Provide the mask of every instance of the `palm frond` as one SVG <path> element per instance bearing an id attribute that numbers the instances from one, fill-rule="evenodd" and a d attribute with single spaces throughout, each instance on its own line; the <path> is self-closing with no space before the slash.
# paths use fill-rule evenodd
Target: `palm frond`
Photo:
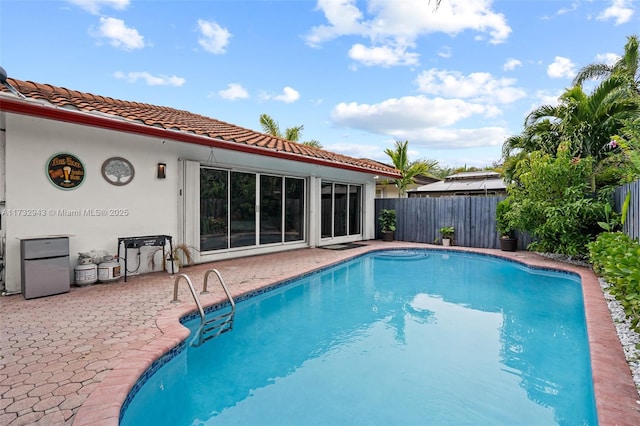
<path id="1" fill-rule="evenodd" d="M 319 141 L 315 140 L 312 140 L 308 141 L 302 142 L 302 145 L 319 149 L 322 149 L 323 147 L 321 143 Z"/>
<path id="2" fill-rule="evenodd" d="M 574 78 L 572 85 L 576 86 L 581 86 L 585 80 L 593 80 L 608 77 L 613 71 L 613 67 L 609 65 L 600 63 L 588 65 L 581 69 Z"/>
<path id="3" fill-rule="evenodd" d="M 301 125 L 296 127 L 287 128 L 285 132 L 285 139 L 295 142 L 299 141 L 300 138 L 304 127 L 305 126 Z"/>
<path id="4" fill-rule="evenodd" d="M 272 117 L 267 114 L 261 114 L 259 119 L 263 132 L 270 135 L 277 137 L 282 137 L 278 124 Z"/>

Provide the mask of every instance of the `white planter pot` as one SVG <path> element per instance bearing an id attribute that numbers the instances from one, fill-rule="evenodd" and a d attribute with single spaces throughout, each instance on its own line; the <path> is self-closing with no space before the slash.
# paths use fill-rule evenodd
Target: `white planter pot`
<path id="1" fill-rule="evenodd" d="M 443 238 L 442 241 L 442 245 L 446 247 L 450 246 L 451 240 L 452 239 L 447 238 Z"/>
<path id="2" fill-rule="evenodd" d="M 152 252 L 148 263 L 151 271 L 161 271 L 166 268 L 162 250 L 157 250 L 153 252 Z"/>
<path id="3" fill-rule="evenodd" d="M 179 266 L 177 261 L 175 260 L 169 260 L 167 259 L 165 263 L 165 268 L 167 272 L 171 274 L 180 272 L 179 271 Z M 172 266 L 173 264 L 173 268 L 172 270 Z"/>

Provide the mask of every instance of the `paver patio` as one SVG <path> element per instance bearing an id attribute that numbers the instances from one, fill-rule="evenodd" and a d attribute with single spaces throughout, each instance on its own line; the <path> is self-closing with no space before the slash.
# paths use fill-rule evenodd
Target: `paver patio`
<path id="1" fill-rule="evenodd" d="M 187 335 L 187 330 L 178 323 L 178 318 L 195 308 L 187 287 L 181 282 L 179 297 L 184 303 L 172 304 L 174 279 L 165 273 L 154 273 L 130 278 L 127 283 L 98 284 L 85 287 L 73 287 L 69 293 L 38 299 L 25 300 L 20 294 L 0 298 L 0 424 L 5 425 L 117 425 L 120 408 L 129 390 L 146 367 Z M 589 269 L 558 263 L 528 252 L 507 253 L 494 250 L 482 250 L 453 247 L 452 250 L 466 250 L 513 258 L 531 264 L 574 271 L 582 276 L 593 369 L 593 374 L 600 425 L 640 425 L 640 407 L 636 390 L 596 277 Z M 375 249 L 410 247 L 435 247 L 430 245 L 394 242 L 367 241 L 365 246 L 342 251 L 316 248 L 229 260 L 189 267 L 182 270 L 192 278 L 197 291 L 201 289 L 203 276 L 207 269 L 214 267 L 220 271 L 232 293 L 236 296 Z M 210 294 L 202 296 L 203 304 L 207 305 L 223 300 L 223 291 L 216 285 L 211 285 Z"/>

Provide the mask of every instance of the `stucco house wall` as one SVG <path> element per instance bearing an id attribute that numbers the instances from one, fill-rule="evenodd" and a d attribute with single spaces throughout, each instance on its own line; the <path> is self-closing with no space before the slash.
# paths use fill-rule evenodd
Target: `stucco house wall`
<path id="1" fill-rule="evenodd" d="M 243 247 L 203 253 L 194 252 L 195 261 L 199 262 L 375 238 L 374 198 L 376 173 L 329 166 L 191 143 L 172 139 L 169 130 L 159 136 L 127 132 L 29 115 L 2 110 L 0 114 L 2 129 L 0 138 L 0 167 L 0 200 L 2 211 L 1 233 L 4 244 L 4 292 L 17 293 L 21 288 L 20 263 L 20 238 L 38 236 L 69 235 L 71 268 L 77 265 L 77 253 L 98 250 L 117 255 L 119 237 L 171 234 L 174 244 L 183 243 L 199 247 L 199 184 L 200 165 L 204 165 L 227 170 L 270 174 L 304 179 L 306 188 L 305 213 L 305 238 L 301 241 Z M 362 189 L 362 230 L 360 234 L 329 238 L 321 237 L 321 185 L 323 181 L 359 185 Z M 83 162 L 86 177 L 81 185 L 71 190 L 62 190 L 50 182 L 46 171 L 49 158 L 58 153 L 71 153 Z M 104 161 L 112 157 L 124 157 L 134 166 L 136 176 L 125 186 L 113 186 L 102 177 L 101 168 Z M 142 250 L 139 261 L 137 253 L 130 253 L 127 267 L 129 271 L 145 272 L 153 270 L 150 259 L 155 248 L 146 247 Z M 157 179 L 157 163 L 166 163 L 166 179 Z"/>

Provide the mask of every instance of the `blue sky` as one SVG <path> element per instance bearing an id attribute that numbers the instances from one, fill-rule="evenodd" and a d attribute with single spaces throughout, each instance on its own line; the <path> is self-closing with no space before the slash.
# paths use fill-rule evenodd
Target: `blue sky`
<path id="1" fill-rule="evenodd" d="M 0 0 L 0 63 L 10 77 L 55 85 L 110 97 L 184 109 L 259 131 L 259 114 L 267 113 L 277 121 L 282 128 L 304 125 L 301 141 L 317 140 L 328 150 L 352 156 L 388 161 L 384 151 L 398 140 L 409 140 L 410 159 L 436 159 L 444 166 L 487 166 L 499 160 L 504 138 L 521 132 L 525 115 L 539 105 L 554 104 L 580 68 L 593 62 L 612 62 L 622 53 L 627 36 L 640 33 L 640 0 L 557 1 L 553 0 L 443 0 L 438 10 L 427 0 L 209 0 L 205 1 L 125 0 L 72 0 L 64 1 Z"/>

